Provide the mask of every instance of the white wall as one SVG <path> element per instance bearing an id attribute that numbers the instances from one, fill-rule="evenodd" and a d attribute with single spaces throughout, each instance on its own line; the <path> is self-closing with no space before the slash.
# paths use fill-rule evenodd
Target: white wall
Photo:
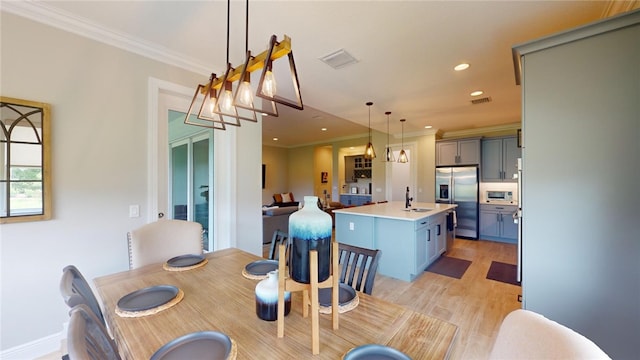
<path id="1" fill-rule="evenodd" d="M 88 279 L 128 269 L 126 232 L 145 223 L 147 218 L 147 94 L 148 78 L 152 77 L 194 88 L 197 83 L 206 80 L 204 76 L 170 66 L 1 11 L 1 53 L 0 76 L 3 96 L 46 102 L 52 105 L 52 152 L 53 218 L 49 221 L 1 225 L 0 234 L 0 258 L 1 294 L 0 315 L 1 351 L 12 349 L 60 332 L 68 317 L 68 310 L 62 300 L 58 288 L 62 267 L 74 263 Z M 237 245 L 255 253 L 261 242 L 260 211 L 260 124 L 243 124 L 232 151 L 255 155 L 243 156 L 243 162 L 228 176 L 242 179 L 237 185 L 239 189 L 256 188 L 236 198 L 236 193 L 224 188 L 242 220 L 243 230 L 233 229 L 230 234 L 244 237 Z M 140 218 L 128 218 L 129 204 L 140 204 Z"/>

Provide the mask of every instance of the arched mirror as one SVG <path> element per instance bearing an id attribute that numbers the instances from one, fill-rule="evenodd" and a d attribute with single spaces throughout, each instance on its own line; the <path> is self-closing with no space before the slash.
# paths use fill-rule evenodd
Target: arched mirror
<path id="1" fill-rule="evenodd" d="M 0 97 L 0 165 L 0 223 L 6 223 L 26 221 L 48 220 L 51 216 L 50 135 L 50 108 L 48 104 L 4 97 Z"/>

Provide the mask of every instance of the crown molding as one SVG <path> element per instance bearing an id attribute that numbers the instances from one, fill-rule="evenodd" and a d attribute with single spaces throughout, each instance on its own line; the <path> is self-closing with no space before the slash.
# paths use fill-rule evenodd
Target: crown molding
<path id="1" fill-rule="evenodd" d="M 462 138 L 482 136 L 494 136 L 511 134 L 515 135 L 516 131 L 521 128 L 521 123 L 516 123 L 476 128 L 462 130 L 443 132 L 439 131 L 437 135 L 442 139 L 447 139 Z"/>
<path id="2" fill-rule="evenodd" d="M 194 59 L 185 58 L 185 56 L 171 51 L 165 48 L 108 28 L 96 24 L 86 19 L 50 6 L 43 2 L 21 1 L 2 1 L 0 7 L 1 11 L 16 15 L 78 35 L 137 54 L 142 56 L 196 73 L 208 76 L 210 71 L 207 66 Z"/>

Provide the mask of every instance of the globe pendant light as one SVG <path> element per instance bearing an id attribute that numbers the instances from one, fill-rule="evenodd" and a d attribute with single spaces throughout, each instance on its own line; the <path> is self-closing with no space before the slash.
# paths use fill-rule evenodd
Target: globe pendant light
<path id="1" fill-rule="evenodd" d="M 370 119 L 370 113 L 371 105 L 373 105 L 373 103 L 371 102 L 367 102 L 366 104 L 369 108 L 369 134 L 368 143 L 365 149 L 364 158 L 365 159 L 371 160 L 375 158 L 376 156 L 374 148 L 372 142 L 371 130 Z"/>
<path id="2" fill-rule="evenodd" d="M 406 153 L 404 149 L 403 138 L 404 140 L 404 122 L 407 120 L 405 119 L 401 119 L 400 121 L 402 125 L 402 135 L 401 150 L 399 156 L 398 162 L 401 163 L 406 163 L 409 161 Z"/>
<path id="3" fill-rule="evenodd" d="M 386 153 L 385 162 L 393 162 L 395 161 L 392 149 L 391 149 L 389 141 L 389 135 L 390 131 L 389 130 L 389 124 L 390 120 L 389 119 L 389 115 L 392 113 L 388 111 L 384 113 L 387 115 L 387 142 Z"/>

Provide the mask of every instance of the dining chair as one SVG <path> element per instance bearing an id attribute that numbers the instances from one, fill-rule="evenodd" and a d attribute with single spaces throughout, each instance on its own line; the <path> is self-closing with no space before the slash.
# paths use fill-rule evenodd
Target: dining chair
<path id="1" fill-rule="evenodd" d="M 138 268 L 146 265 L 160 262 L 164 262 L 173 257 L 181 255 L 192 254 L 203 254 L 203 229 L 201 224 L 197 222 L 171 219 L 165 219 L 149 223 L 127 233 L 129 260 L 129 265 L 130 269 Z"/>
<path id="2" fill-rule="evenodd" d="M 279 256 L 279 245 L 284 243 L 287 247 L 287 251 L 289 248 L 288 234 L 280 230 L 275 230 L 272 239 L 269 254 L 269 259 L 274 260 L 278 260 Z"/>
<path id="3" fill-rule="evenodd" d="M 511 359 L 564 359 L 568 360 L 591 359 L 610 359 L 610 357 L 591 340 L 570 328 L 533 311 L 522 309 L 516 309 L 507 315 L 500 326 L 493 347 L 489 356 L 490 360 Z"/>
<path id="4" fill-rule="evenodd" d="M 59 288 L 65 303 L 71 308 L 80 304 L 84 304 L 91 310 L 104 326 L 107 326 L 99 303 L 94 293 L 89 284 L 79 270 L 73 265 L 67 265 L 63 270 L 63 274 L 61 278 Z"/>
<path id="5" fill-rule="evenodd" d="M 339 253 L 340 274 L 339 281 L 348 284 L 358 291 L 371 295 L 372 293 L 380 255 L 381 251 L 377 249 L 370 249 L 339 243 Z"/>
<path id="6" fill-rule="evenodd" d="M 70 318 L 68 326 L 67 340 L 68 358 L 71 360 L 121 360 L 116 344 L 110 337 L 106 329 L 90 308 L 84 304 L 80 304 L 73 307 L 70 311 Z"/>

